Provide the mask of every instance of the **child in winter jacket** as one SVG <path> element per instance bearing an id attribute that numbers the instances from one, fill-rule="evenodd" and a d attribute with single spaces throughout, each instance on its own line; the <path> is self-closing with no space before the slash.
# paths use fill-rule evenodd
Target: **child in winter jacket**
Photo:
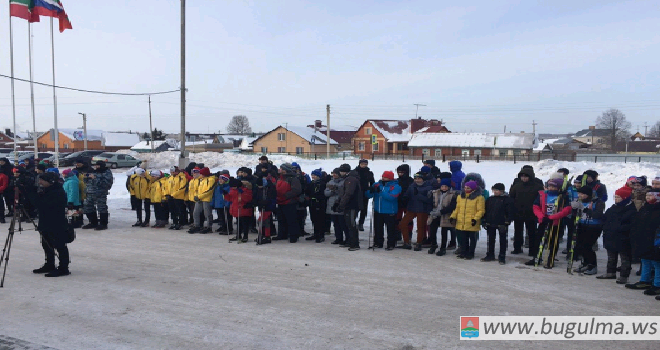
<path id="1" fill-rule="evenodd" d="M 188 179 L 185 173 L 181 171 L 177 166 L 172 166 L 170 169 L 170 177 L 167 178 L 168 192 L 166 196 L 173 224 L 168 228 L 174 230 L 180 230 L 187 222 L 186 208 L 185 203 L 186 189 L 188 186 Z"/>
<path id="2" fill-rule="evenodd" d="M 603 220 L 603 245 L 606 250 L 608 255 L 606 274 L 596 277 L 599 279 L 615 279 L 617 269 L 618 257 L 621 256 L 621 266 L 619 279 L 617 281 L 618 284 L 626 284 L 630 275 L 631 269 L 631 249 L 630 232 L 632 225 L 632 221 L 637 211 L 634 204 L 631 199 L 632 188 L 628 187 L 622 187 L 615 192 L 614 201 L 616 202 L 605 212 Z"/>
<path id="3" fill-rule="evenodd" d="M 458 258 L 469 260 L 473 259 L 477 240 L 477 236 L 480 229 L 480 222 L 485 213 L 485 201 L 481 189 L 475 181 L 468 181 L 465 185 L 461 195 L 457 197 L 456 209 L 452 213 L 450 217 L 451 222 L 456 225 L 457 235 L 460 242 Z"/>
<path id="4" fill-rule="evenodd" d="M 384 242 L 384 225 L 387 229 L 387 233 L 388 237 L 386 250 L 391 250 L 395 247 L 398 236 L 395 230 L 396 215 L 398 211 L 398 200 L 401 193 L 401 188 L 396 180 L 392 171 L 384 171 L 381 177 L 381 180 L 375 183 L 364 195 L 368 198 L 374 198 L 373 204 L 374 210 L 374 237 L 373 248 L 383 248 Z"/>
<path id="5" fill-rule="evenodd" d="M 571 213 L 572 209 L 565 194 L 560 194 L 560 190 L 563 186 L 564 182 L 563 175 L 558 173 L 557 176 L 547 181 L 547 190 L 539 191 L 533 205 L 533 212 L 538 221 L 539 225 L 535 232 L 530 232 L 529 245 L 529 253 L 533 258 L 524 264 L 530 266 L 536 265 L 536 261 L 539 250 L 539 246 L 541 239 L 547 230 L 553 234 L 547 236 L 549 256 L 545 268 L 552 268 L 554 265 L 554 259 L 558 246 L 554 243 L 558 241 L 558 229 L 553 229 L 553 227 L 558 228 L 560 225 L 560 221 Z M 537 264 L 542 264 L 540 258 Z"/>
<path id="6" fill-rule="evenodd" d="M 167 189 L 166 178 L 164 178 L 162 172 L 153 169 L 150 173 L 152 179 L 149 190 L 149 197 L 151 205 L 153 205 L 156 222 L 151 228 L 162 228 L 166 226 L 168 222 L 168 212 L 166 198 Z"/>
<path id="7" fill-rule="evenodd" d="M 582 256 L 582 265 L 578 268 L 574 269 L 574 272 L 583 273 L 587 275 L 593 275 L 597 273 L 597 261 L 595 252 L 593 250 L 593 246 L 597 241 L 603 229 L 603 221 L 605 205 L 603 201 L 594 196 L 594 192 L 592 188 L 588 186 L 583 186 L 578 191 L 579 201 L 576 208 L 581 213 L 577 229 L 576 250 L 575 254 Z"/>
<path id="8" fill-rule="evenodd" d="M 305 198 L 309 205 L 309 208 L 314 234 L 305 239 L 309 241 L 314 240 L 318 243 L 325 241 L 325 213 L 327 204 L 327 200 L 324 193 L 326 185 L 322 178 L 322 169 L 316 169 L 312 171 L 311 182 L 305 185 Z"/>
<path id="9" fill-rule="evenodd" d="M 275 186 L 276 180 L 270 173 L 268 175 L 260 178 L 257 188 L 253 188 L 253 192 L 254 202 L 257 203 L 260 214 L 259 220 L 261 224 L 261 241 L 257 240 L 257 244 L 266 244 L 271 243 L 271 236 L 276 233 L 275 226 L 272 219 L 273 213 L 276 209 L 276 200 L 277 194 Z"/>
<path id="10" fill-rule="evenodd" d="M 195 225 L 187 232 L 192 234 L 198 232 L 204 234 L 211 233 L 213 221 L 212 214 L 211 202 L 216 184 L 215 176 L 211 175 L 210 169 L 204 166 L 199 172 L 193 182 L 196 181 L 195 190 L 193 197 L 195 204 L 194 213 L 193 211 Z M 205 227 L 202 229 L 202 214 L 205 219 Z"/>
<path id="11" fill-rule="evenodd" d="M 344 183 L 345 179 L 341 177 L 339 168 L 336 168 L 331 172 L 332 178 L 326 185 L 324 194 L 327 198 L 326 212 L 331 218 L 335 233 L 335 240 L 330 244 L 343 245 L 347 236 L 347 227 L 342 213 L 332 209 L 339 200 L 339 192 Z"/>
<path id="12" fill-rule="evenodd" d="M 236 241 L 242 236 L 241 242 L 246 243 L 248 240 L 248 235 L 251 219 L 254 215 L 254 211 L 251 203 L 253 198 L 252 185 L 249 181 L 241 181 L 237 179 L 231 179 L 229 185 L 231 188 L 227 197 L 231 203 L 230 210 L 231 216 L 238 218 L 237 236 L 230 239 L 232 241 Z"/>
<path id="13" fill-rule="evenodd" d="M 408 206 L 407 211 L 398 226 L 402 234 L 404 243 L 398 248 L 407 249 L 412 249 L 410 237 L 409 226 L 413 219 L 417 218 L 417 241 L 415 247 L 415 251 L 421 251 L 423 241 L 426 236 L 426 225 L 428 216 L 432 209 L 432 199 L 427 195 L 432 189 L 430 182 L 424 181 L 423 174 L 417 172 L 414 176 L 414 182 L 409 187 L 404 196 L 407 197 Z"/>
<path id="14" fill-rule="evenodd" d="M 650 295 L 655 295 L 657 300 L 660 300 L 660 238 L 659 234 L 660 224 L 660 189 L 653 188 L 646 193 L 646 203 L 636 215 L 633 221 L 633 225 L 631 229 L 631 235 L 632 255 L 634 260 L 636 258 L 641 259 L 641 277 L 639 282 L 632 284 L 627 284 L 626 288 L 641 290 L 645 290 L 643 294 Z"/>
<path id="15" fill-rule="evenodd" d="M 632 200 L 638 212 L 646 202 L 646 194 L 651 188 L 647 186 L 647 179 L 644 175 L 640 177 L 633 177 L 629 183 L 633 191 L 632 196 Z"/>
<path id="16" fill-rule="evenodd" d="M 499 230 L 499 239 L 500 243 L 498 259 L 501 265 L 505 264 L 508 228 L 514 216 L 515 207 L 513 201 L 505 191 L 505 186 L 501 183 L 497 183 L 492 187 L 493 195 L 488 198 L 485 203 L 485 215 L 482 224 L 487 229 L 488 245 L 486 257 L 480 260 L 486 262 L 495 260 L 494 252 L 496 236 Z"/>
<path id="17" fill-rule="evenodd" d="M 440 181 L 440 189 L 433 191 L 433 204 L 434 208 L 430 214 L 430 229 L 431 247 L 427 253 L 433 254 L 437 248 L 436 256 L 442 256 L 446 254 L 448 233 L 453 233 L 454 226 L 450 221 L 450 217 L 456 206 L 456 199 L 459 192 L 452 190 L 451 182 L 451 178 L 444 177 Z M 441 228 L 441 243 L 438 250 L 437 235 L 438 228 Z"/>
<path id="18" fill-rule="evenodd" d="M 136 211 L 137 219 L 136 223 L 131 226 L 136 227 L 148 227 L 149 225 L 151 213 L 151 197 L 150 192 L 151 178 L 143 168 L 136 168 L 133 175 L 130 176 L 129 185 L 132 196 L 131 198 L 134 202 L 131 207 Z M 142 210 L 144 208 L 145 213 L 144 222 L 143 219 Z"/>
<path id="19" fill-rule="evenodd" d="M 229 211 L 230 205 L 231 203 L 225 199 L 230 190 L 229 184 L 228 183 L 230 179 L 225 175 L 220 174 L 218 177 L 212 200 L 211 205 L 216 211 L 219 221 L 219 228 L 215 231 L 222 235 L 231 235 L 233 232 L 232 220 Z"/>
<path id="20" fill-rule="evenodd" d="M 62 174 L 64 177 L 64 182 L 63 187 L 67 195 L 67 202 L 68 210 L 73 212 L 73 220 L 74 228 L 82 227 L 83 221 L 83 214 L 81 210 L 81 204 L 79 192 L 79 183 L 78 177 L 69 169 L 65 169 Z M 0 213 L 0 218 L 1 218 L 4 213 Z M 4 210 L 1 207 L 0 210 Z M 0 173 L 0 178 L 2 175 Z"/>

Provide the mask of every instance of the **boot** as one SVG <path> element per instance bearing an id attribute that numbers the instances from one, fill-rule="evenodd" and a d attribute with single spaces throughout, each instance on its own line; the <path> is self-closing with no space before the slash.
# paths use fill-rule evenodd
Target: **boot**
<path id="1" fill-rule="evenodd" d="M 95 229 L 96 231 L 105 230 L 107 229 L 108 221 L 108 213 L 100 213 L 100 223 Z"/>
<path id="2" fill-rule="evenodd" d="M 597 272 L 597 267 L 594 265 L 588 265 L 585 271 L 582 272 L 586 275 L 595 275 Z"/>
<path id="3" fill-rule="evenodd" d="M 395 248 L 410 250 L 412 249 L 412 246 L 411 245 L 404 242 L 403 245 L 399 246 L 398 246 Z"/>
<path id="4" fill-rule="evenodd" d="M 454 242 L 450 242 L 448 246 L 447 245 L 446 250 L 455 250 L 456 248 L 456 243 Z"/>
<path id="5" fill-rule="evenodd" d="M 49 273 L 55 270 L 56 268 L 54 263 L 46 263 L 41 267 L 32 271 L 33 273 L 38 274 Z"/>
<path id="6" fill-rule="evenodd" d="M 627 277 L 620 276 L 616 281 L 617 284 L 627 284 L 629 278 Z"/>
<path id="7" fill-rule="evenodd" d="M 187 232 L 190 234 L 194 234 L 200 232 L 200 228 L 194 226 L 190 228 Z"/>
<path id="8" fill-rule="evenodd" d="M 487 262 L 494 261 L 495 259 L 493 255 L 487 255 L 487 256 L 479 260 L 483 262 Z"/>
<path id="9" fill-rule="evenodd" d="M 306 237 L 305 240 L 308 241 L 316 240 L 316 238 L 313 234 L 312 236 Z"/>
<path id="10" fill-rule="evenodd" d="M 414 249 L 414 251 L 421 251 L 422 249 L 422 244 L 415 244 Z"/>
<path id="11" fill-rule="evenodd" d="M 524 238 L 524 242 L 523 247 L 525 248 L 529 248 L 529 235 L 526 234 Z"/>
<path id="12" fill-rule="evenodd" d="M 70 271 L 69 271 L 67 266 L 61 267 L 63 266 L 61 266 L 56 269 L 52 271 L 49 273 L 45 274 L 45 277 L 58 277 L 63 276 L 70 275 Z"/>
<path id="13" fill-rule="evenodd" d="M 436 252 L 436 256 L 444 256 L 446 254 L 446 250 L 445 248 L 441 248 Z"/>
<path id="14" fill-rule="evenodd" d="M 433 247 L 432 245 L 428 251 L 428 254 L 434 254 L 437 248 L 438 248 L 437 245 L 433 245 Z"/>
<path id="15" fill-rule="evenodd" d="M 132 227 L 138 227 L 142 225 L 142 221 L 140 220 L 139 220 L 134 224 L 133 223 Z"/>
<path id="16" fill-rule="evenodd" d="M 139 227 L 149 227 L 150 222 L 148 220 L 144 222 L 143 222 L 141 226 Z"/>
<path id="17" fill-rule="evenodd" d="M 616 274 L 614 273 L 608 273 L 595 277 L 598 279 L 616 279 Z"/>
<path id="18" fill-rule="evenodd" d="M 208 227 L 205 227 L 201 229 L 199 233 L 203 234 L 207 234 L 212 232 L 212 229 Z"/>
<path id="19" fill-rule="evenodd" d="M 656 287 L 654 286 L 644 291 L 644 294 L 647 295 L 656 296 L 660 295 L 660 287 Z"/>
<path id="20" fill-rule="evenodd" d="M 534 266 L 536 265 L 536 261 L 533 257 L 532 259 L 524 263 L 524 265 L 529 266 Z M 539 263 L 540 265 L 540 262 Z"/>
<path id="21" fill-rule="evenodd" d="M 82 229 L 95 229 L 98 225 L 98 219 L 97 214 L 95 211 L 94 213 L 86 214 L 89 221 L 89 223 L 88 224 L 83 226 Z"/>
<path id="22" fill-rule="evenodd" d="M 648 289 L 652 287 L 652 284 L 648 282 L 640 281 L 639 282 L 632 284 L 626 284 L 625 287 L 631 289 L 639 290 L 643 290 Z"/>

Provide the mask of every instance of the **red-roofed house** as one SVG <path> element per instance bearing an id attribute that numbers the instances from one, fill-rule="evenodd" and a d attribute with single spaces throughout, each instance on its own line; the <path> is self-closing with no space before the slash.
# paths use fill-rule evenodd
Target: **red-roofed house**
<path id="1" fill-rule="evenodd" d="M 409 154 L 408 143 L 414 133 L 425 132 L 430 129 L 437 133 L 451 132 L 442 125 L 442 121 L 436 120 L 426 120 L 420 118 L 408 120 L 366 120 L 353 135 L 353 141 L 354 153 L 359 155 L 376 154 Z"/>

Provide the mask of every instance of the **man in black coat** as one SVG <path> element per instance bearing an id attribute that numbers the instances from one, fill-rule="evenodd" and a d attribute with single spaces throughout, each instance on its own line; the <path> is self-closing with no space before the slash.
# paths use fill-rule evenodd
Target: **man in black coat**
<path id="1" fill-rule="evenodd" d="M 59 184 L 59 177 L 53 173 L 45 173 L 38 179 L 43 190 L 39 195 L 37 207 L 39 215 L 38 230 L 41 235 L 42 248 L 44 249 L 46 260 L 45 264 L 40 268 L 32 271 L 37 274 L 46 273 L 45 277 L 56 277 L 68 275 L 70 274 L 68 267 L 69 263 L 69 252 L 66 244 L 69 242 L 69 230 L 66 215 L 67 196 L 61 184 Z M 59 261 L 59 266 L 55 268 L 55 255 L 54 250 L 57 250 Z"/>
<path id="2" fill-rule="evenodd" d="M 363 192 L 360 185 L 360 179 L 357 170 L 350 170 L 349 164 L 343 164 L 339 167 L 341 176 L 345 178 L 343 186 L 339 190 L 339 197 L 338 201 L 335 205 L 334 211 L 343 213 L 347 229 L 347 240 L 346 245 L 348 245 L 349 251 L 359 250 L 359 234 L 356 225 L 356 220 L 357 212 L 363 209 Z"/>
<path id="3" fill-rule="evenodd" d="M 537 219 L 533 211 L 534 202 L 539 195 L 539 192 L 544 190 L 544 186 L 537 181 L 533 170 L 530 166 L 529 168 L 523 167 L 518 175 L 519 182 L 514 181 L 514 185 L 510 190 L 509 196 L 513 199 L 516 212 L 514 222 L 514 249 L 510 254 L 519 254 L 523 252 L 522 248 L 524 241 L 523 231 L 526 226 L 527 232 L 535 233 L 537 229 Z"/>
<path id="4" fill-rule="evenodd" d="M 360 188 L 369 189 L 375 182 L 374 174 L 370 170 L 368 166 L 368 160 L 364 159 L 360 159 L 358 167 L 354 169 L 359 176 Z M 362 196 L 362 203 L 360 211 L 358 226 L 358 231 L 364 231 L 364 223 L 367 215 L 369 198 Z"/>

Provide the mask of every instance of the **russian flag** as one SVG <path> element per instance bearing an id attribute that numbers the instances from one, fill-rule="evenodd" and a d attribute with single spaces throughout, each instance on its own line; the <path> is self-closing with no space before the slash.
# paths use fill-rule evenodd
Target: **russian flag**
<path id="1" fill-rule="evenodd" d="M 59 27 L 60 33 L 67 29 L 72 29 L 72 26 L 65 11 L 61 1 L 57 0 L 33 0 L 33 6 L 32 13 L 38 16 L 44 16 L 49 17 L 58 18 L 59 22 Z"/>

